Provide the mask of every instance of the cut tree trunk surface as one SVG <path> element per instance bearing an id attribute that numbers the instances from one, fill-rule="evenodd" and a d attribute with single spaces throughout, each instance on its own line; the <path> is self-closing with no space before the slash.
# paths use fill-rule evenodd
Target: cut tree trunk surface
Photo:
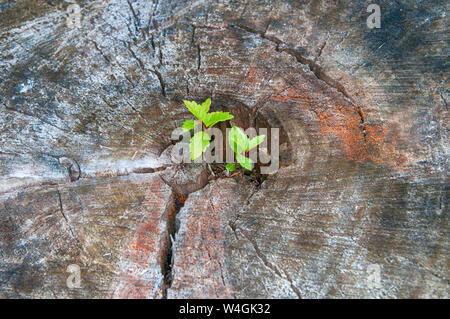
<path id="1" fill-rule="evenodd" d="M 381 28 L 367 28 L 367 1 L 214 1 L 127 0 L 79 1 L 80 21 L 66 2 L 18 0 L 0 2 L 0 298 L 430 298 L 449 298 L 448 160 L 449 156 L 448 75 L 448 3 L 444 1 L 377 1 L 381 8 Z M 215 178 L 205 164 L 176 164 L 170 156 L 171 132 L 192 117 L 181 100 L 203 101 L 211 96 L 213 110 L 231 111 L 233 125 L 280 128 L 280 169 L 259 185 L 242 176 Z M 71 287 L 72 265 L 80 266 L 79 285 Z"/>

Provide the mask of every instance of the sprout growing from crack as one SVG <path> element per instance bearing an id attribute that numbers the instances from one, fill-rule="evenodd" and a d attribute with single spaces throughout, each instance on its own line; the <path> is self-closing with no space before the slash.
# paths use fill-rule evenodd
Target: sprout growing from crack
<path id="1" fill-rule="evenodd" d="M 228 141 L 230 146 L 236 155 L 236 159 L 239 164 L 243 167 L 248 170 L 252 170 L 252 164 L 251 159 L 247 157 L 250 150 L 256 147 L 264 141 L 266 135 L 260 135 L 255 137 L 251 139 L 246 135 L 242 129 L 236 126 L 233 126 L 229 133 L 228 137 Z M 229 163 L 226 165 L 226 169 L 232 172 L 236 169 L 235 163 Z"/>
<path id="2" fill-rule="evenodd" d="M 209 129 L 219 122 L 223 122 L 234 118 L 235 117 L 228 112 L 209 112 L 211 101 L 210 97 L 201 104 L 198 104 L 194 101 L 183 101 L 188 109 L 199 121 L 195 120 L 187 120 L 183 122 L 182 127 L 184 132 L 187 132 L 195 128 L 196 126 L 201 124 L 203 128 Z M 240 127 L 233 126 L 230 131 L 228 137 L 228 141 L 231 148 L 236 155 L 237 162 L 244 168 L 248 170 L 252 170 L 252 163 L 249 157 L 247 157 L 250 150 L 256 147 L 264 141 L 266 135 L 260 135 L 250 139 Z M 203 154 L 210 144 L 212 138 L 204 130 L 197 132 L 191 137 L 189 147 L 191 158 L 192 161 L 198 158 Z M 226 169 L 231 172 L 236 169 L 236 163 L 226 163 Z"/>

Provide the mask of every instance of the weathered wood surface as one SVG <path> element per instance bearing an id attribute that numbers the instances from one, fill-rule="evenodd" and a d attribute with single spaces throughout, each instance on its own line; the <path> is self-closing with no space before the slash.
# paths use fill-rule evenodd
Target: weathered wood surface
<path id="1" fill-rule="evenodd" d="M 256 297 L 301 298 L 415 297 L 424 298 L 449 298 L 448 153 L 448 4 L 444 1 L 377 1 L 383 12 L 381 29 L 367 29 L 367 1 L 177 1 L 81 1 L 81 28 L 68 28 L 64 1 L 0 1 L 0 297 L 42 298 L 87 297 L 105 298 Z M 191 117 L 180 100 L 201 100 L 211 96 L 214 108 L 226 108 L 236 116 L 235 123 L 244 126 L 255 124 L 282 128 L 281 168 L 258 188 L 243 178 L 210 180 L 206 186 L 205 169 L 175 165 L 167 155 L 172 130 Z M 81 288 L 67 288 L 68 265 L 81 266 Z M 380 271 L 380 282 L 374 286 L 370 281 L 374 264 Z"/>

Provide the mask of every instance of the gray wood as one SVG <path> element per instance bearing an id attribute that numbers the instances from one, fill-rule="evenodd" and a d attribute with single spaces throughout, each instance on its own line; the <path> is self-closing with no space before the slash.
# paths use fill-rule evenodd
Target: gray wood
<path id="1" fill-rule="evenodd" d="M 367 28 L 367 1 L 150 1 L 136 0 L 80 1 L 81 27 L 67 25 L 69 3 L 18 0 L 0 2 L 0 298 L 196 298 L 200 297 L 353 298 L 449 298 L 448 155 L 448 3 L 444 1 L 377 1 L 381 8 L 381 29 Z M 192 117 L 183 105 L 182 99 L 201 101 L 212 96 L 212 110 L 230 110 L 235 116 L 233 124 L 277 127 L 281 129 L 281 169 L 258 187 L 244 177 L 205 179 L 208 171 L 174 163 L 167 154 L 171 131 Z M 81 288 L 67 288 L 68 266 L 76 263 L 81 269 Z"/>

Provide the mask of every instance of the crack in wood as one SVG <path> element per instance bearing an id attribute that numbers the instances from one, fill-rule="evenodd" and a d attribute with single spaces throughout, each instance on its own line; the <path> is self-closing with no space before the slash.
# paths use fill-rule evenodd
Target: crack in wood
<path id="1" fill-rule="evenodd" d="M 316 78 L 326 83 L 329 87 L 333 88 L 342 94 L 346 97 L 357 112 L 357 113 L 360 118 L 363 136 L 365 141 L 367 135 L 364 115 L 362 109 L 358 104 L 348 92 L 342 84 L 328 76 L 316 62 L 315 60 L 313 61 L 306 58 L 297 51 L 288 47 L 288 45 L 281 40 L 276 37 L 272 36 L 267 36 L 265 31 L 260 31 L 239 23 L 235 23 L 228 26 L 238 28 L 247 32 L 258 35 L 262 38 L 271 42 L 275 44 L 275 50 L 279 52 L 284 52 L 296 58 L 297 62 L 298 62 L 309 67 L 310 71 L 316 76 Z M 326 42 L 323 45 L 323 46 L 319 52 L 321 54 Z"/>
<path id="2" fill-rule="evenodd" d="M 56 189 L 59 205 L 59 211 L 67 225 L 72 236 L 76 241 L 86 256 L 89 256 L 89 254 L 82 243 L 79 237 L 76 233 L 69 219 L 64 212 L 62 201 L 62 197 L 59 188 Z"/>

